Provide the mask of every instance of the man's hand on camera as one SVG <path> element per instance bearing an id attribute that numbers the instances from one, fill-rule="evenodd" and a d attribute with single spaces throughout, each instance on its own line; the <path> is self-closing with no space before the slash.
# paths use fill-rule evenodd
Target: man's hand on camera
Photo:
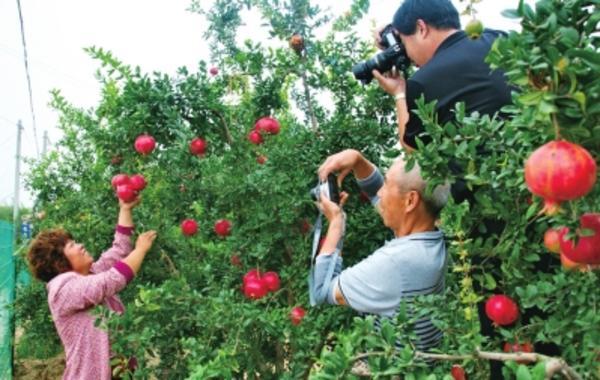
<path id="1" fill-rule="evenodd" d="M 339 219 L 343 220 L 343 207 L 347 200 L 350 195 L 346 192 L 340 192 L 340 201 L 339 205 L 328 199 L 326 195 L 322 192 L 320 197 L 320 201 L 318 202 L 318 206 L 321 211 L 325 216 L 329 222 Z"/>
<path id="2" fill-rule="evenodd" d="M 334 172 L 338 172 L 337 183 L 338 181 L 338 187 L 341 188 L 342 182 L 347 174 L 354 169 L 354 167 L 361 156 L 360 152 L 350 149 L 348 149 L 328 157 L 318 170 L 318 176 L 321 181 L 325 181 L 330 173 Z"/>
<path id="3" fill-rule="evenodd" d="M 386 25 L 384 25 L 377 28 L 378 29 L 373 29 L 372 32 L 375 43 L 375 44 L 379 50 L 384 50 L 384 48 L 382 44 L 381 45 L 382 40 L 381 35 L 382 31 L 385 29 Z"/>
<path id="4" fill-rule="evenodd" d="M 383 76 L 379 71 L 375 70 L 372 71 L 373 76 L 378 82 L 381 88 L 387 93 L 393 96 L 400 94 L 404 94 L 406 91 L 406 82 L 404 78 L 394 69 L 392 69 Z"/>

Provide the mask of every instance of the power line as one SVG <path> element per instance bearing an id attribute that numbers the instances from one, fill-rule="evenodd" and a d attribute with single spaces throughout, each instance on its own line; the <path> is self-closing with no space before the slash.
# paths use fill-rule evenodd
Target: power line
<path id="1" fill-rule="evenodd" d="M 24 55 L 24 62 L 28 86 L 30 105 L 32 116 L 34 137 L 36 149 L 38 159 L 40 154 L 39 151 L 38 141 L 37 137 L 36 120 L 34 111 L 32 89 L 30 75 L 29 70 L 27 52 L 25 36 L 24 25 L 21 7 L 20 0 L 17 0 L 18 11 L 22 38 L 22 42 Z"/>

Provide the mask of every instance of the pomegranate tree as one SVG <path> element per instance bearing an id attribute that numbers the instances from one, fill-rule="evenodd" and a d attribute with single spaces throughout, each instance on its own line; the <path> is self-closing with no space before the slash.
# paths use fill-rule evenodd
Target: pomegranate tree
<path id="1" fill-rule="evenodd" d="M 525 163 L 525 180 L 530 191 L 534 194 L 543 198 L 545 202 L 544 210 L 551 215 L 556 212 L 561 202 L 579 198 L 587 194 L 592 188 L 596 180 L 597 170 L 595 161 L 587 150 L 580 146 L 563 140 L 549 142 L 533 152 Z"/>

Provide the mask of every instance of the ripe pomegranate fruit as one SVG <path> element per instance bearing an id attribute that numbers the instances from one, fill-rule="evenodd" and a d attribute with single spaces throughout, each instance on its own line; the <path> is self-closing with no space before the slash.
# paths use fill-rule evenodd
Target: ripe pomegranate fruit
<path id="1" fill-rule="evenodd" d="M 292 308 L 289 315 L 291 321 L 293 325 L 299 325 L 306 314 L 306 312 L 302 307 L 298 306 Z"/>
<path id="2" fill-rule="evenodd" d="M 249 281 L 252 280 L 256 280 L 260 281 L 261 279 L 261 275 L 259 270 L 257 269 L 252 269 L 246 273 L 243 277 L 243 284 L 245 284 Z"/>
<path id="3" fill-rule="evenodd" d="M 249 279 L 244 283 L 243 290 L 244 294 L 247 298 L 255 300 L 263 297 L 267 294 L 268 290 L 264 282 L 257 279 Z"/>
<path id="4" fill-rule="evenodd" d="M 580 227 L 577 232 L 577 243 L 567 237 L 570 228 L 564 227 L 559 231 L 560 247 L 560 251 L 570 260 L 578 263 L 594 265 L 600 264 L 600 213 L 586 213 L 581 216 L 580 221 Z"/>
<path id="5" fill-rule="evenodd" d="M 134 191 L 138 192 L 142 190 L 146 187 L 146 181 L 144 176 L 140 174 L 136 174 L 136 175 L 131 176 L 129 185 Z"/>
<path id="6" fill-rule="evenodd" d="M 197 233 L 198 229 L 198 226 L 196 221 L 192 219 L 185 219 L 181 224 L 181 230 L 184 236 L 191 236 Z"/>
<path id="7" fill-rule="evenodd" d="M 290 48 L 291 47 L 297 54 L 301 54 L 301 53 L 304 48 L 304 41 L 303 37 L 299 34 L 298 33 L 294 33 L 291 37 L 289 41 Z"/>
<path id="8" fill-rule="evenodd" d="M 301 222 L 300 226 L 300 230 L 302 234 L 307 234 L 312 228 L 311 224 L 305 219 L 304 218 Z"/>
<path id="9" fill-rule="evenodd" d="M 214 225 L 214 230 L 216 234 L 223 237 L 229 235 L 231 230 L 231 224 L 229 220 L 225 219 L 219 219 Z"/>
<path id="10" fill-rule="evenodd" d="M 269 272 L 267 272 L 262 275 L 262 280 L 269 291 L 274 292 L 280 289 L 280 279 L 277 273 L 272 271 Z"/>
<path id="11" fill-rule="evenodd" d="M 207 145 L 206 141 L 201 138 L 196 137 L 192 140 L 189 145 L 189 149 L 192 154 L 195 155 L 199 156 L 204 155 L 206 151 Z"/>
<path id="12" fill-rule="evenodd" d="M 454 364 L 451 369 L 451 375 L 454 380 L 467 380 L 467 377 L 465 371 L 463 367 L 457 364 Z"/>
<path id="13" fill-rule="evenodd" d="M 503 351 L 507 353 L 519 353 L 517 352 L 529 353 L 533 352 L 533 346 L 531 343 L 527 342 L 521 344 L 517 342 L 512 343 L 506 342 L 505 342 L 503 346 Z M 525 360 L 524 360 L 516 360 L 516 362 L 520 364 L 525 364 L 529 362 Z"/>
<path id="14" fill-rule="evenodd" d="M 510 325 L 517 320 L 519 313 L 517 305 L 511 298 L 505 295 L 493 295 L 486 301 L 485 308 L 486 315 L 496 324 L 502 326 Z"/>
<path id="15" fill-rule="evenodd" d="M 267 161 L 267 157 L 263 155 L 259 155 L 256 159 L 257 163 L 262 165 L 263 164 Z"/>
<path id="16" fill-rule="evenodd" d="M 126 184 L 127 185 L 121 185 L 117 186 L 116 193 L 119 199 L 123 200 L 125 202 L 130 202 L 134 201 L 137 195 L 137 193 L 131 186 Z"/>
<path id="17" fill-rule="evenodd" d="M 274 118 L 270 117 L 264 117 L 255 122 L 254 130 L 262 134 L 270 134 L 274 135 L 280 133 L 280 125 L 278 121 Z"/>
<path id="18" fill-rule="evenodd" d="M 141 135 L 136 138 L 134 145 L 136 151 L 141 154 L 144 155 L 150 154 L 154 149 L 156 145 L 155 139 L 151 136 L 146 134 L 145 135 Z"/>
<path id="19" fill-rule="evenodd" d="M 218 68 L 216 67 L 211 67 L 209 71 L 209 72 L 212 76 L 216 76 L 219 72 Z"/>
<path id="20" fill-rule="evenodd" d="M 116 166 L 121 164 L 123 162 L 123 158 L 119 155 L 114 155 L 111 159 L 110 161 L 112 165 Z"/>
<path id="21" fill-rule="evenodd" d="M 263 139 L 261 135 L 258 131 L 254 130 L 252 130 L 248 135 L 248 139 L 252 144 L 259 145 L 263 143 Z"/>
<path id="22" fill-rule="evenodd" d="M 230 257 L 230 261 L 231 265 L 238 267 L 241 267 L 242 263 L 240 258 L 239 255 L 235 254 Z"/>
<path id="23" fill-rule="evenodd" d="M 525 162 L 525 182 L 532 193 L 541 197 L 545 200 L 544 210 L 548 215 L 557 211 L 560 202 L 576 199 L 585 195 L 591 190 L 596 180 L 597 168 L 595 161 L 587 150 L 580 146 L 566 141 L 552 141 L 535 150 Z"/>
<path id="24" fill-rule="evenodd" d="M 124 174 L 118 174 L 114 176 L 113 176 L 111 180 L 111 184 L 114 189 L 115 189 L 119 186 L 124 185 L 128 185 L 130 181 L 130 179 L 128 175 Z"/>
<path id="25" fill-rule="evenodd" d="M 550 252 L 555 253 L 560 253 L 560 236 L 559 229 L 554 228 L 550 228 L 545 231 L 544 237 L 544 245 Z"/>

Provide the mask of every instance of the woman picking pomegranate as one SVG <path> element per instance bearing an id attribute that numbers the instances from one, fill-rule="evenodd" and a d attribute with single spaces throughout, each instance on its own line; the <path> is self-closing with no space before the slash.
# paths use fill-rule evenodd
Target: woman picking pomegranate
<path id="1" fill-rule="evenodd" d="M 47 283 L 48 301 L 53 320 L 64 347 L 66 358 L 66 367 L 62 379 L 111 379 L 109 336 L 107 332 L 95 326 L 96 318 L 92 310 L 96 305 L 101 305 L 121 315 L 125 309 L 117 295 L 133 278 L 140 268 L 146 254 L 150 249 L 156 237 L 156 231 L 148 231 L 139 235 L 133 250 L 130 239 L 134 228 L 132 214 L 132 209 L 140 203 L 139 198 L 128 203 L 121 200 L 116 229 L 112 246 L 95 261 L 82 244 L 75 241 L 70 233 L 62 229 L 51 229 L 40 232 L 33 241 L 29 249 L 28 258 L 32 273 L 38 279 Z"/>

